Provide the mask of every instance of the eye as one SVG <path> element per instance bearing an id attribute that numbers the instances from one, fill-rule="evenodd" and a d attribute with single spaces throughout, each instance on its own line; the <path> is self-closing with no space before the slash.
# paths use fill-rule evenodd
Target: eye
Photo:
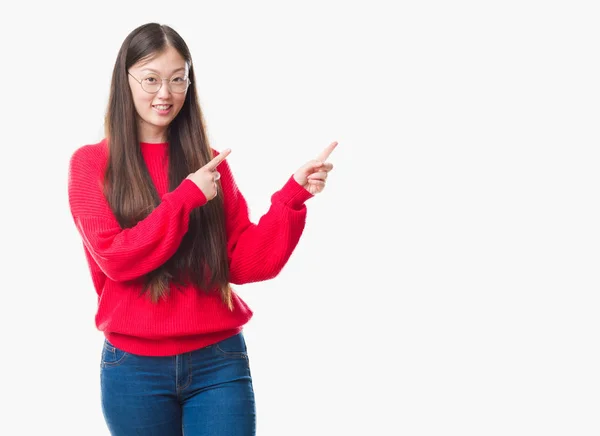
<path id="1" fill-rule="evenodd" d="M 152 76 L 149 76 L 145 78 L 142 80 L 148 84 L 153 84 L 158 82 L 157 78 Z"/>
<path id="2" fill-rule="evenodd" d="M 185 77 L 179 77 L 179 76 L 171 79 L 171 82 L 176 83 L 181 83 L 186 81 Z"/>

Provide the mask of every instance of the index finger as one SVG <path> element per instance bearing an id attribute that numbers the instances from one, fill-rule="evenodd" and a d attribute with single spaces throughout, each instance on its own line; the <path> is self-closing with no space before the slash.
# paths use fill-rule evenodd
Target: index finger
<path id="1" fill-rule="evenodd" d="M 329 157 L 332 152 L 336 147 L 338 145 L 338 141 L 334 141 L 318 155 L 317 160 L 321 162 L 325 162 Z"/>
<path id="2" fill-rule="evenodd" d="M 206 165 L 203 167 L 211 171 L 215 170 L 220 163 L 227 158 L 227 156 L 231 153 L 231 149 L 226 149 L 206 164 Z"/>

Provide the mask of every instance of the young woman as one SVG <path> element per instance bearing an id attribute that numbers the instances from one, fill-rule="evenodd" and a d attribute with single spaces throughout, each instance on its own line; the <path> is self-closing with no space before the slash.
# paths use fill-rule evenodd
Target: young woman
<path id="1" fill-rule="evenodd" d="M 82 146 L 71 155 L 68 190 L 71 213 L 82 240 L 98 300 L 96 324 L 106 337 L 102 352 L 101 373 L 102 408 L 106 422 L 112 435 L 177 435 L 254 435 L 256 425 L 253 387 L 242 329 L 253 313 L 229 286 L 273 279 L 289 259 L 303 232 L 307 210 L 304 202 L 324 189 L 332 164 L 325 161 L 338 143 L 331 143 L 316 159 L 308 162 L 294 172 L 280 190 L 272 195 L 270 208 L 256 224 L 250 221 L 248 208 L 225 159 L 231 150 L 218 152 L 209 146 L 196 90 L 193 64 L 187 44 L 174 29 L 151 22 L 134 29 L 125 39 L 115 62 L 105 122 L 105 137 L 101 142 Z"/>

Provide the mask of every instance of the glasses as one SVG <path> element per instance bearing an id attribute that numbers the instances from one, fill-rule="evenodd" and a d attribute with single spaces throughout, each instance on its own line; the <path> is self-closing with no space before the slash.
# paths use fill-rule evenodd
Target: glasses
<path id="1" fill-rule="evenodd" d="M 163 81 L 167 81 L 170 92 L 177 93 L 184 93 L 191 82 L 185 75 L 175 76 L 169 79 L 163 79 L 159 76 L 155 74 L 151 74 L 144 76 L 141 80 L 137 78 L 130 73 L 127 73 L 139 83 L 144 91 L 153 94 L 158 93 L 162 87 Z"/>

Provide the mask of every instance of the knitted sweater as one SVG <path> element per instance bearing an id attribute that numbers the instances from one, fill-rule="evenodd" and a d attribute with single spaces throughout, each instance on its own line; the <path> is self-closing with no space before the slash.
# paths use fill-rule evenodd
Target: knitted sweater
<path id="1" fill-rule="evenodd" d="M 175 253 L 187 230 L 191 211 L 206 204 L 207 200 L 201 190 L 190 180 L 184 179 L 178 187 L 170 191 L 168 185 L 168 143 L 140 143 L 141 151 L 151 177 L 161 199 L 160 203 L 147 217 L 131 228 L 121 228 L 103 193 L 102 185 L 109 154 L 106 139 L 98 143 L 81 146 L 73 154 L 69 163 L 68 192 L 70 209 L 76 227 L 82 239 L 84 251 L 98 299 L 95 321 L 97 327 L 113 345 L 125 351 L 140 355 L 163 356 L 183 353 L 215 343 L 239 332 L 252 316 L 252 311 L 234 290 L 232 294 L 233 311 L 224 304 L 217 290 L 202 290 L 193 286 L 173 288 L 166 299 L 153 303 L 146 294 L 140 295 L 144 276 L 164 263 Z M 307 211 L 304 202 L 313 196 L 291 177 L 280 190 L 272 194 L 270 209 L 255 223 L 250 221 L 247 203 L 237 186 L 226 160 L 218 166 L 225 210 L 227 245 L 231 283 L 238 285 L 272 279 L 282 270 L 296 246 L 304 229 Z"/>

